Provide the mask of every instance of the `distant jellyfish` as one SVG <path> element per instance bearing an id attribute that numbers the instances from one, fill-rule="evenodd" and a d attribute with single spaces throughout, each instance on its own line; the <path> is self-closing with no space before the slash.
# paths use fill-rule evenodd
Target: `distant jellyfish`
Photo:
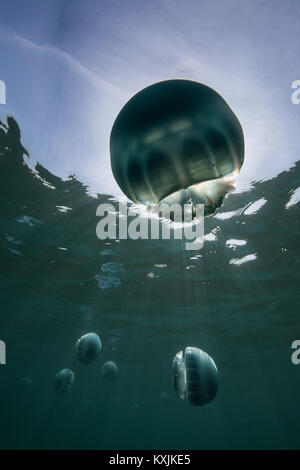
<path id="1" fill-rule="evenodd" d="M 192 214 L 196 204 L 204 204 L 204 215 L 212 214 L 221 205 L 226 194 L 234 189 L 235 183 L 234 178 L 239 172 L 244 160 L 244 140 L 242 128 L 237 118 L 229 106 L 217 92 L 205 85 L 193 81 L 176 79 L 156 83 L 142 90 L 130 99 L 120 111 L 114 123 L 110 138 L 111 165 L 113 174 L 122 191 L 130 200 L 147 205 L 161 203 L 171 205 L 175 203 L 192 205 Z"/>
<path id="2" fill-rule="evenodd" d="M 176 391 L 183 400 L 187 400 L 190 404 L 198 406 L 204 405 L 212 401 L 216 394 L 218 389 L 218 370 L 212 358 L 205 352 L 200 349 L 193 347 L 188 347 L 183 351 L 178 352 L 173 360 L 173 384 Z"/>
<path id="3" fill-rule="evenodd" d="M 170 404 L 170 400 L 171 402 L 169 394 L 165 392 L 162 392 L 160 395 L 160 400 L 161 404 L 165 407 L 168 407 Z"/>
<path id="4" fill-rule="evenodd" d="M 88 364 L 94 361 L 98 356 L 102 348 L 101 341 L 98 335 L 94 333 L 88 333 L 80 338 L 77 342 L 77 351 L 79 360 L 83 363 Z"/>
<path id="5" fill-rule="evenodd" d="M 54 386 L 57 392 L 60 393 L 64 393 L 68 390 L 70 389 L 74 382 L 74 373 L 69 369 L 68 368 L 61 370 L 55 377 L 54 382 Z"/>
<path id="6" fill-rule="evenodd" d="M 116 364 L 112 361 L 109 361 L 105 363 L 102 368 L 102 375 L 105 379 L 109 381 L 113 381 L 116 379 L 118 372 L 118 368 Z"/>
<path id="7" fill-rule="evenodd" d="M 25 387 L 32 387 L 34 384 L 34 379 L 31 377 L 27 376 L 20 378 L 20 384 Z"/>

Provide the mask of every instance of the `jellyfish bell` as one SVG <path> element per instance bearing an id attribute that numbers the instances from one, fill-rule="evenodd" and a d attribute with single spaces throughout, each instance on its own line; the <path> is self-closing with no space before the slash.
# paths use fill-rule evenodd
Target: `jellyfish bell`
<path id="1" fill-rule="evenodd" d="M 188 401 L 191 405 L 199 406 L 204 405 L 212 401 L 218 390 L 218 370 L 212 358 L 205 352 L 200 349 L 193 347 L 188 347 L 183 351 L 177 353 L 173 362 L 173 383 L 174 387 L 181 399 Z"/>
<path id="2" fill-rule="evenodd" d="M 70 389 L 74 382 L 74 374 L 71 369 L 65 368 L 67 369 L 63 369 L 55 376 L 54 383 L 54 387 L 57 392 L 62 394 L 63 393 Z"/>
<path id="3" fill-rule="evenodd" d="M 98 335 L 94 333 L 88 333 L 80 338 L 77 342 L 77 352 L 79 360 L 83 363 L 88 364 L 94 361 L 98 356 L 102 348 L 101 341 Z"/>
<path id="4" fill-rule="evenodd" d="M 118 368 L 116 364 L 112 361 L 109 361 L 105 363 L 102 368 L 102 376 L 108 381 L 113 381 L 116 379 L 118 372 Z"/>
<path id="5" fill-rule="evenodd" d="M 242 128 L 237 118 L 229 106 L 217 92 L 202 84 L 187 80 L 168 80 L 150 85 L 131 98 L 120 111 L 113 125 L 110 138 L 110 151 L 112 172 L 123 193 L 133 202 L 148 205 L 165 203 L 169 205 L 176 203 L 182 204 L 204 204 L 204 215 L 212 214 L 221 205 L 226 194 L 234 189 L 235 184 L 234 179 L 243 164 L 244 156 L 244 141 Z"/>

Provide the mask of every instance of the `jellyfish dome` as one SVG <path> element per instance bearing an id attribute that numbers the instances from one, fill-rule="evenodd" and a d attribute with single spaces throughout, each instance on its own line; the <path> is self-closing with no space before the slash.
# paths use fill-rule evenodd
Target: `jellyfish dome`
<path id="1" fill-rule="evenodd" d="M 88 333 L 80 338 L 77 342 L 77 352 L 79 360 L 83 363 L 88 364 L 94 361 L 98 356 L 102 348 L 101 341 L 98 335 L 94 333 Z"/>
<path id="2" fill-rule="evenodd" d="M 173 362 L 173 384 L 175 389 L 181 398 L 189 402 L 190 404 L 198 406 L 204 405 L 212 401 L 218 390 L 218 370 L 212 358 L 205 352 L 200 349 L 193 347 L 188 347 L 183 351 L 177 353 Z"/>
<path id="3" fill-rule="evenodd" d="M 242 128 L 237 118 L 229 106 L 217 92 L 205 85 L 193 81 L 176 79 L 159 82 L 144 89 L 131 98 L 120 111 L 113 125 L 110 138 L 110 151 L 112 172 L 123 193 L 133 202 L 147 205 L 160 203 L 173 204 L 204 204 L 204 215 L 212 214 L 221 205 L 226 194 L 234 189 L 234 179 L 243 164 L 244 156 L 244 140 Z"/>
<path id="4" fill-rule="evenodd" d="M 113 381 L 116 379 L 118 372 L 118 368 L 114 361 L 109 361 L 105 363 L 102 368 L 102 375 L 105 379 L 109 381 Z"/>
<path id="5" fill-rule="evenodd" d="M 71 369 L 65 368 L 67 369 L 63 369 L 55 376 L 54 383 L 55 390 L 59 393 L 64 393 L 68 390 L 70 389 L 74 382 L 74 374 Z"/>

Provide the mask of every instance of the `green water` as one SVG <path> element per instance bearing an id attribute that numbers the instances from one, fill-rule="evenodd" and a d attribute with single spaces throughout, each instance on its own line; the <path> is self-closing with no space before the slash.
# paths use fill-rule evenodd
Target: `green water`
<path id="1" fill-rule="evenodd" d="M 100 241 L 96 236 L 96 207 L 102 202 L 114 203 L 109 195 L 89 196 L 86 187 L 74 178 L 63 181 L 38 165 L 36 175 L 25 165 L 18 127 L 13 120 L 7 129 L 0 129 L 0 183 L 1 230 L 0 234 L 1 290 L 0 339 L 6 342 L 8 364 L 0 366 L 0 449 L 19 449 L 225 449 L 300 448 L 300 417 L 299 402 L 300 367 L 291 363 L 291 342 L 300 338 L 299 317 L 299 204 L 288 204 L 300 181 L 300 163 L 273 179 L 254 183 L 248 192 L 229 194 L 218 214 L 205 220 L 206 241 L 202 250 L 195 252 L 184 250 L 184 241 L 174 240 Z M 220 390 L 212 403 L 203 407 L 192 407 L 177 396 L 172 385 L 172 359 L 178 351 L 188 345 L 199 347 L 211 355 L 219 368 Z M 99 360 L 88 366 L 77 361 L 75 345 L 77 338 L 91 331 L 98 333 L 104 345 Z M 59 395 L 54 391 L 53 380 L 57 372 L 67 366 L 75 372 L 74 386 L 67 394 Z M 114 360 L 120 369 L 116 382 L 108 383 L 101 377 L 100 370 L 106 360 Z M 161 392 L 167 392 L 171 398 L 169 406 L 163 406 L 160 399 Z M 267 201 L 256 210 L 251 204 L 262 199 Z M 242 240 L 241 245 L 227 240 Z"/>

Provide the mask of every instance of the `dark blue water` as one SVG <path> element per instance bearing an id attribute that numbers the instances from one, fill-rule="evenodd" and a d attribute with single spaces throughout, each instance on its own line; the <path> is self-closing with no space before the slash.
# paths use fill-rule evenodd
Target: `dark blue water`
<path id="1" fill-rule="evenodd" d="M 300 338 L 299 315 L 299 207 L 294 194 L 300 182 L 300 162 L 271 180 L 254 182 L 248 192 L 230 194 L 216 215 L 205 220 L 206 239 L 202 250 L 195 252 L 185 250 L 184 241 L 175 240 L 100 241 L 96 236 L 96 207 L 103 202 L 116 203 L 107 195 L 90 196 L 87 188 L 73 177 L 63 181 L 38 164 L 35 174 L 27 165 L 18 125 L 11 119 L 8 126 L 0 128 L 0 184 L 1 230 L 0 235 L 1 293 L 0 337 L 7 345 L 7 364 L 0 367 L 0 448 L 90 448 L 105 449 L 300 448 L 300 416 L 299 405 L 300 367 L 291 363 L 292 341 Z M 172 359 L 179 350 L 188 345 L 200 347 L 213 357 L 219 369 L 220 389 L 213 403 L 203 407 L 192 407 L 178 397 L 172 387 Z M 76 356 L 75 343 L 78 338 L 89 331 L 98 333 L 104 345 L 99 360 L 88 366 L 80 363 Z M 53 388 L 54 375 L 66 366 L 75 372 L 74 387 L 64 395 L 58 395 Z M 117 380 L 110 384 L 101 377 L 101 366 L 108 360 L 114 360 L 120 369 Z M 161 392 L 167 392 L 172 399 L 166 408 L 160 401 Z"/>

